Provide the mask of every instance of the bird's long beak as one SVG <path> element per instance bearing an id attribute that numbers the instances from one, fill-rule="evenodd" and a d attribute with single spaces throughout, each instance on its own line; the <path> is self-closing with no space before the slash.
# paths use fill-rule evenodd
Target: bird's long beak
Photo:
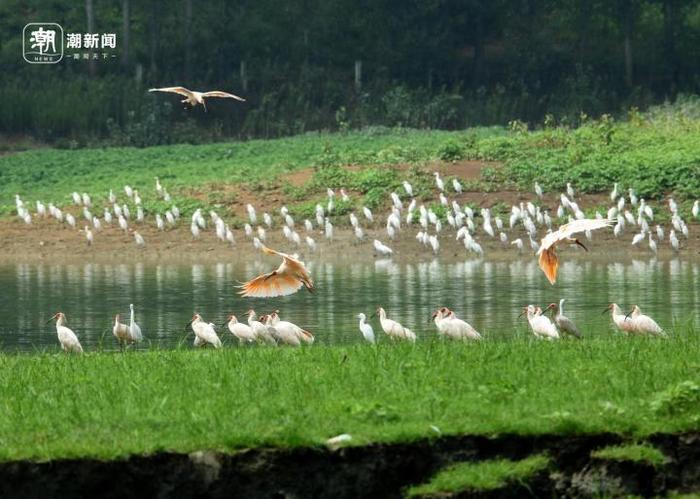
<path id="1" fill-rule="evenodd" d="M 429 318 L 428 323 L 432 322 L 431 321 L 435 319 L 438 313 L 437 311 L 435 312 L 433 312 L 430 319 Z"/>
<path id="2" fill-rule="evenodd" d="M 189 327 L 192 323 L 194 319 L 192 319 L 189 321 L 184 326 L 183 331 L 187 331 L 188 325 Z"/>
<path id="3" fill-rule="evenodd" d="M 580 246 L 587 252 L 588 252 L 588 250 L 586 246 L 578 239 L 575 239 L 575 243 Z"/>
<path id="4" fill-rule="evenodd" d="M 606 307 L 601 313 L 601 315 L 605 314 L 606 313 L 610 310 L 610 307 Z"/>
<path id="5" fill-rule="evenodd" d="M 376 310 L 375 312 L 370 315 L 370 318 L 375 318 L 377 314 Z"/>
<path id="6" fill-rule="evenodd" d="M 47 324 L 54 320 L 56 318 L 57 314 L 56 314 L 53 316 L 44 323 Z"/>
<path id="7" fill-rule="evenodd" d="M 524 307 L 518 317 L 519 318 L 521 317 L 526 313 L 527 309 L 527 308 Z"/>
<path id="8" fill-rule="evenodd" d="M 625 320 L 628 320 L 630 316 L 634 310 L 634 309 L 632 310 L 625 315 Z"/>

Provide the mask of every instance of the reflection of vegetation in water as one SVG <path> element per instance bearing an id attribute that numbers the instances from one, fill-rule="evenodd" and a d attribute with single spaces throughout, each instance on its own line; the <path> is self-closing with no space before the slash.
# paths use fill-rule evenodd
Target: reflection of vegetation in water
<path id="1" fill-rule="evenodd" d="M 655 466 L 661 466 L 666 463 L 668 459 L 661 451 L 649 444 L 644 443 L 640 444 L 627 444 L 616 446 L 611 446 L 591 452 L 591 456 L 595 458 L 616 461 L 625 461 L 646 463 Z"/>
<path id="2" fill-rule="evenodd" d="M 41 459 L 76 456 L 116 457 L 134 453 L 153 453 L 164 449 L 185 452 L 201 449 L 233 450 L 241 447 L 319 445 L 334 435 L 352 434 L 352 445 L 405 441 L 454 434 L 573 434 L 615 432 L 642 437 L 657 432 L 670 433 L 698 428 L 698 417 L 695 411 L 663 413 L 654 410 L 651 403 L 661 393 L 693 376 L 687 367 L 696 362 L 700 338 L 679 332 L 669 339 L 615 338 L 554 342 L 485 340 L 476 345 L 427 340 L 417 345 L 389 344 L 327 347 L 320 345 L 300 349 L 232 346 L 229 337 L 223 350 L 190 350 L 191 334 L 182 349 L 105 353 L 91 351 L 80 357 L 54 353 L 0 355 L 0 400 L 2 404 L 0 460 L 32 458 Z"/>
<path id="3" fill-rule="evenodd" d="M 441 494 L 465 491 L 481 491 L 498 489 L 514 482 L 524 482 L 529 478 L 547 469 L 550 463 L 550 459 L 543 455 L 534 455 L 519 461 L 514 461 L 506 459 L 491 460 L 478 462 L 465 462 L 452 465 L 438 472 L 428 483 L 410 488 L 407 495 L 411 497 L 432 494 Z"/>

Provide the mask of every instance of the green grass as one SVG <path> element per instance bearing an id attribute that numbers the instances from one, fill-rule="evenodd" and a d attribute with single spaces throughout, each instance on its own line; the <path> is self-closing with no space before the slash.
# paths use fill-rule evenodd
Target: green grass
<path id="1" fill-rule="evenodd" d="M 535 455 L 519 461 L 513 461 L 505 459 L 491 460 L 479 462 L 466 462 L 458 463 L 438 472 L 428 483 L 410 488 L 407 494 L 408 497 L 437 494 L 453 493 L 463 491 L 483 491 L 499 489 L 511 483 L 524 481 L 547 468 L 549 464 L 549 458 L 543 455 Z"/>
<path id="2" fill-rule="evenodd" d="M 437 158 L 443 145 L 459 134 L 455 132 L 382 129 L 344 134 L 310 134 L 281 139 L 199 145 L 176 145 L 145 148 L 113 148 L 72 150 L 40 149 L 0 157 L 0 205 L 6 213 L 14 206 L 14 195 L 19 192 L 30 202 L 39 199 L 61 205 L 70 203 L 71 191 L 87 192 L 96 199 L 105 199 L 110 188 L 121 196 L 123 185 L 128 184 L 140 189 L 143 196 L 154 195 L 154 176 L 158 176 L 171 194 L 181 197 L 189 196 L 192 187 L 200 187 L 205 184 L 248 184 L 255 188 L 265 189 L 279 175 L 306 167 L 342 164 L 357 164 L 372 165 L 406 162 L 419 162 Z M 468 136 L 489 135 L 499 133 L 498 129 L 474 129 Z"/>
<path id="3" fill-rule="evenodd" d="M 643 443 L 641 444 L 625 444 L 617 446 L 611 446 L 591 452 L 591 456 L 595 458 L 616 461 L 624 461 L 645 463 L 656 467 L 664 465 L 667 461 L 666 456 L 658 449 L 648 444 Z"/>
<path id="4" fill-rule="evenodd" d="M 218 351 L 162 350 L 121 353 L 89 353 L 79 357 L 53 353 L 0 355 L 0 460 L 93 456 L 107 458 L 168 450 L 186 452 L 200 449 L 233 450 L 244 447 L 321 445 L 327 439 L 342 433 L 352 434 L 352 445 L 413 440 L 437 436 L 433 426 L 443 434 L 575 434 L 614 432 L 639 438 L 653 433 L 700 429 L 700 396 L 686 385 L 700 383 L 700 340 L 694 332 L 678 333 L 668 340 L 633 338 L 600 338 L 580 342 L 488 341 L 473 345 L 432 342 L 416 345 L 359 345 L 343 347 L 277 348 L 227 348 Z"/>
<path id="5" fill-rule="evenodd" d="M 494 127 L 453 132 L 396 128 L 373 128 L 341 134 L 312 133 L 289 138 L 199 145 L 175 145 L 144 148 L 113 148 L 70 150 L 41 149 L 0 156 L 0 214 L 10 214 L 14 208 L 14 194 L 19 193 L 31 204 L 38 199 L 60 205 L 70 204 L 71 191 L 88 192 L 100 207 L 110 188 L 121 196 L 123 185 L 128 184 L 140 189 L 146 212 L 167 209 L 154 195 L 154 176 L 158 175 L 185 216 L 197 207 L 221 207 L 235 201 L 235 195 L 226 185 L 241 184 L 260 194 L 279 188 L 284 191 L 295 214 L 309 214 L 316 202 L 325 200 L 326 187 L 351 189 L 355 194 L 353 202 L 358 207 L 363 204 L 376 208 L 386 204 L 391 189 L 404 194 L 400 186 L 403 179 L 411 181 L 418 196 L 426 200 L 436 200 L 431 174 L 417 167 L 396 171 L 383 166 L 397 164 L 420 166 L 429 161 L 485 160 L 503 164 L 502 168 L 486 167 L 480 179 L 462 180 L 466 188 L 487 191 L 517 186 L 530 192 L 536 179 L 547 190 L 561 190 L 571 181 L 579 192 L 610 191 L 614 182 L 619 182 L 621 191 L 633 187 L 642 197 L 659 199 L 671 192 L 682 202 L 682 212 L 685 217 L 700 188 L 700 113 L 690 113 L 680 106 L 655 108 L 645 114 L 632 113 L 627 121 L 615 122 L 610 117 L 595 121 L 587 120 L 579 127 L 551 126 L 533 132 L 514 125 L 510 130 Z M 307 184 L 296 188 L 279 180 L 280 175 L 307 167 L 315 167 L 315 173 Z M 346 165 L 363 165 L 365 170 L 347 169 Z M 353 206 L 344 206 L 340 212 L 349 211 Z"/>

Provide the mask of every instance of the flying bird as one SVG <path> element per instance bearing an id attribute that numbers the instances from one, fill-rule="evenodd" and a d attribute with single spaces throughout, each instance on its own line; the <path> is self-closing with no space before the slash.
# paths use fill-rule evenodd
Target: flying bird
<path id="1" fill-rule="evenodd" d="M 261 244 L 262 251 L 267 254 L 282 257 L 283 261 L 281 265 L 274 271 L 261 275 L 241 285 L 242 290 L 238 293 L 245 297 L 272 297 L 288 295 L 297 292 L 303 285 L 309 292 L 313 293 L 314 289 L 313 281 L 310 276 L 303 262 L 293 256 L 273 250 Z"/>
<path id="2" fill-rule="evenodd" d="M 229 98 L 244 102 L 246 99 L 233 94 L 217 90 L 205 92 L 192 91 L 180 86 L 174 87 L 152 88 L 148 92 L 162 92 L 175 93 L 186 97 L 181 102 L 186 105 L 188 104 L 193 108 L 198 105 L 202 105 L 206 112 L 206 106 L 205 99 L 210 97 Z"/>
<path id="3" fill-rule="evenodd" d="M 541 240 L 541 244 L 537 252 L 539 256 L 539 265 L 552 285 L 556 282 L 557 272 L 559 264 L 559 260 L 556 251 L 556 246 L 562 242 L 567 242 L 577 244 L 587 251 L 586 246 L 577 239 L 570 236 L 580 232 L 599 229 L 613 225 L 614 221 L 606 219 L 579 219 L 563 225 L 556 231 L 549 233 Z"/>

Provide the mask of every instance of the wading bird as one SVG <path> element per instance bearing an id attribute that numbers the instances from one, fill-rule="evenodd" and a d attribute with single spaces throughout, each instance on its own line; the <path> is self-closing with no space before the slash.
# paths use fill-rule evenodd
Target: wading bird
<path id="1" fill-rule="evenodd" d="M 640 308 L 635 304 L 632 310 L 626 317 L 630 319 L 635 332 L 640 334 L 659 335 L 664 335 L 665 333 L 661 327 L 650 317 L 642 313 Z"/>
<path id="2" fill-rule="evenodd" d="M 126 346 L 124 345 L 130 341 L 129 334 L 129 328 L 126 324 L 120 323 L 120 314 L 116 314 L 115 316 L 113 328 L 113 334 L 120 344 L 121 347 Z"/>
<path id="3" fill-rule="evenodd" d="M 619 306 L 615 303 L 610 303 L 607 308 L 602 312 L 605 313 L 609 310 L 614 324 L 619 331 L 625 333 L 635 333 L 635 328 L 632 320 L 626 316 L 626 315 Z"/>
<path id="4" fill-rule="evenodd" d="M 236 315 L 230 314 L 227 319 L 227 326 L 229 330 L 239 341 L 239 343 L 254 343 L 256 340 L 256 336 L 253 330 L 250 326 L 240 322 L 238 322 Z"/>
<path id="5" fill-rule="evenodd" d="M 549 304 L 545 311 L 552 310 L 552 314 L 554 315 L 554 323 L 560 332 L 572 335 L 581 340 L 582 336 L 575 324 L 569 318 L 564 315 L 563 306 L 566 299 L 560 299 L 559 304 L 553 303 Z"/>
<path id="6" fill-rule="evenodd" d="M 276 328 L 279 333 L 284 334 L 293 334 L 302 342 L 308 344 L 314 344 L 315 339 L 312 333 L 288 321 L 282 321 L 279 316 L 279 311 L 276 310 L 269 315 L 271 324 Z"/>
<path id="7" fill-rule="evenodd" d="M 130 342 L 139 342 L 143 340 L 143 338 L 140 326 L 135 322 L 134 306 L 130 303 L 130 323 L 128 328 L 129 332 Z"/>
<path id="8" fill-rule="evenodd" d="M 198 105 L 202 105 L 206 111 L 205 99 L 210 97 L 225 98 L 231 98 L 240 101 L 245 101 L 245 99 L 236 95 L 221 91 L 218 90 L 205 92 L 192 91 L 180 86 L 172 87 L 155 88 L 149 89 L 149 92 L 160 92 L 175 93 L 186 97 L 181 102 L 187 106 L 188 104 L 193 108 Z"/>
<path id="9" fill-rule="evenodd" d="M 595 230 L 613 225 L 613 220 L 603 219 L 582 219 L 570 222 L 560 227 L 558 230 L 548 234 L 541 240 L 541 244 L 537 252 L 539 256 L 539 265 L 552 285 L 556 282 L 557 272 L 559 264 L 559 260 L 556 251 L 556 246 L 562 242 L 567 242 L 577 244 L 587 251 L 587 247 L 577 239 L 570 237 L 577 233 L 590 230 Z"/>
<path id="10" fill-rule="evenodd" d="M 375 337 L 373 329 L 371 325 L 366 322 L 366 317 L 364 313 L 361 313 L 356 316 L 359 318 L 359 328 L 362 334 L 364 339 L 368 342 L 374 344 L 375 342 Z"/>
<path id="11" fill-rule="evenodd" d="M 559 334 L 555 326 L 546 316 L 542 315 L 542 311 L 540 308 L 533 305 L 529 305 L 523 308 L 520 316 L 526 314 L 530 329 L 537 338 L 550 340 L 559 339 Z"/>
<path id="12" fill-rule="evenodd" d="M 56 329 L 59 342 L 64 352 L 68 352 L 83 353 L 83 349 L 76 335 L 72 330 L 65 326 L 66 320 L 65 314 L 61 312 L 58 312 L 48 320 L 47 323 L 55 319 L 56 321 Z"/>
<path id="13" fill-rule="evenodd" d="M 393 340 L 399 339 L 414 342 L 416 341 L 416 335 L 409 329 L 404 327 L 396 321 L 387 318 L 386 312 L 382 307 L 378 307 L 376 312 L 373 316 L 378 314 L 380 319 L 381 326 L 386 335 L 390 337 Z"/>
<path id="14" fill-rule="evenodd" d="M 481 336 L 472 326 L 465 321 L 458 318 L 454 312 L 446 307 L 441 307 L 432 314 L 432 316 L 440 334 L 450 339 L 463 340 L 480 340 Z"/>
<path id="15" fill-rule="evenodd" d="M 266 326 L 271 336 L 276 340 L 278 344 L 284 344 L 292 346 L 300 346 L 301 342 L 298 336 L 288 328 L 282 327 L 278 329 L 276 324 L 273 324 L 272 316 L 269 314 L 260 317 L 258 320 Z"/>
<path id="16" fill-rule="evenodd" d="M 194 346 L 203 346 L 207 344 L 211 344 L 216 348 L 221 348 L 222 344 L 212 324 L 204 322 L 200 314 L 195 313 L 189 323 L 185 327 L 190 326 L 195 335 L 195 339 Z"/>
<path id="17" fill-rule="evenodd" d="M 270 333 L 266 325 L 261 322 L 257 320 L 255 311 L 251 308 L 247 313 L 247 320 L 248 324 L 253 331 L 257 340 L 265 343 L 274 345 L 276 342 L 274 338 Z"/>
<path id="18" fill-rule="evenodd" d="M 274 271 L 261 275 L 247 282 L 239 287 L 243 289 L 238 293 L 245 297 L 273 297 L 293 294 L 303 286 L 312 294 L 314 290 L 313 282 L 303 262 L 292 256 L 271 249 L 261 244 L 261 250 L 268 255 L 274 255 L 282 257 L 283 261 L 281 265 Z"/>

